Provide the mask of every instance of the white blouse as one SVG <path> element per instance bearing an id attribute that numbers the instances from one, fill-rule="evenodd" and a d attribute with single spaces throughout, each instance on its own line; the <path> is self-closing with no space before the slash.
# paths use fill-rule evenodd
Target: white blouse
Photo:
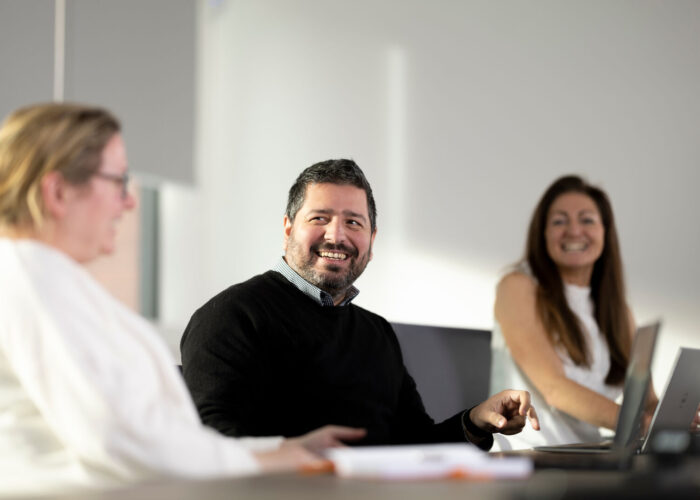
<path id="1" fill-rule="evenodd" d="M 509 436 L 496 434 L 493 451 L 531 448 L 535 446 L 601 441 L 604 437 L 601 433 L 602 429 L 577 419 L 547 404 L 544 398 L 516 364 L 513 359 L 503 337 L 500 325 L 496 321 L 492 336 L 491 394 L 508 388 L 529 390 L 539 418 L 541 431 L 534 431 L 528 422 L 520 434 Z M 622 386 L 611 386 L 604 383 L 610 367 L 609 350 L 604 336 L 600 331 L 593 314 L 593 302 L 590 296 L 590 288 L 565 283 L 565 295 L 569 306 L 581 323 L 590 355 L 591 367 L 575 365 L 564 348 L 558 344 L 556 350 L 563 364 L 565 373 L 568 378 L 612 400 L 618 399 L 622 392 Z"/>
<path id="2" fill-rule="evenodd" d="M 164 342 L 148 323 L 115 300 L 78 264 L 59 251 L 35 241 L 0 238 L 0 495 L 33 494 L 64 491 L 86 486 L 101 487 L 118 485 L 160 475 L 202 478 L 256 473 L 260 469 L 250 450 L 273 449 L 279 447 L 280 438 L 242 439 L 227 438 L 203 426 L 172 356 Z"/>

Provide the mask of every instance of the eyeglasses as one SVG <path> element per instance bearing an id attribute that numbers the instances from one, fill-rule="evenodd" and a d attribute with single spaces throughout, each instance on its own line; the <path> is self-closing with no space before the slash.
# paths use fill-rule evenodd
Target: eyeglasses
<path id="1" fill-rule="evenodd" d="M 111 181 L 121 186 L 121 195 L 122 199 L 126 199 L 128 195 L 128 190 L 129 176 L 128 171 L 120 175 L 107 173 L 103 172 L 95 172 L 93 175 L 100 178 Z"/>

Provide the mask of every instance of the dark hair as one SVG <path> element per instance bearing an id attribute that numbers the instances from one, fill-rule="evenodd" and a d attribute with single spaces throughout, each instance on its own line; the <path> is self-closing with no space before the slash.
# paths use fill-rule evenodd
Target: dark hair
<path id="1" fill-rule="evenodd" d="M 303 170 L 290 189 L 286 209 L 286 215 L 292 222 L 304 202 L 308 184 L 328 183 L 354 186 L 364 190 L 366 194 L 371 231 L 375 232 L 377 213 L 376 206 L 371 187 L 360 167 L 353 160 L 345 159 L 334 159 L 317 163 Z"/>
<path id="2" fill-rule="evenodd" d="M 594 201 L 600 213 L 605 231 L 603 252 L 594 264 L 590 285 L 595 318 L 601 331 L 605 336 L 609 348 L 611 365 L 605 381 L 609 384 L 619 384 L 624 380 L 625 372 L 629 360 L 631 328 L 625 296 L 623 272 L 617 233 L 611 204 L 606 194 L 600 189 L 587 183 L 581 177 L 570 175 L 559 178 L 547 189 L 537 205 L 529 226 L 525 259 L 538 283 L 537 296 L 537 311 L 552 341 L 561 343 L 576 365 L 590 366 L 590 357 L 579 321 L 569 307 L 564 294 L 563 282 L 556 265 L 548 253 L 544 234 L 549 210 L 555 199 L 564 193 L 575 192 L 585 194 Z"/>

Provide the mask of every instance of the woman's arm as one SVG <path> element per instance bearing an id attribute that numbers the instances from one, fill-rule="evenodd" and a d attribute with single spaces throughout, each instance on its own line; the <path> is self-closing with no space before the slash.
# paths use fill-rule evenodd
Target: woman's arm
<path id="1" fill-rule="evenodd" d="M 495 316 L 501 327 L 505 341 L 516 363 L 544 397 L 548 404 L 570 415 L 593 425 L 614 429 L 617 422 L 619 407 L 614 401 L 573 381 L 566 377 L 563 365 L 553 346 L 536 310 L 536 284 L 529 276 L 516 272 L 508 275 L 500 282 L 497 290 L 495 308 Z"/>
<path id="2" fill-rule="evenodd" d="M 655 392 L 653 384 L 653 380 L 650 380 L 649 388 L 645 404 L 642 426 L 643 435 L 644 433 L 645 435 L 649 427 L 658 402 L 658 398 Z M 630 334 L 631 338 L 630 347 L 634 344 L 636 332 L 636 323 L 629 307 L 627 310 L 628 318 L 628 322 L 630 326 Z"/>

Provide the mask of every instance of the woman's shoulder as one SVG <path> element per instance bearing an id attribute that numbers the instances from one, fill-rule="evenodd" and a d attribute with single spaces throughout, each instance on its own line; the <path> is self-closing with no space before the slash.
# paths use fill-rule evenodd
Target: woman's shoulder
<path id="1" fill-rule="evenodd" d="M 529 317 L 534 314 L 536 299 L 536 293 L 537 285 L 531 276 L 515 270 L 503 276 L 497 287 L 494 313 L 498 321 L 504 321 L 510 318 L 520 318 Z"/>
<path id="2" fill-rule="evenodd" d="M 537 286 L 537 284 L 533 277 L 529 274 L 520 269 L 516 268 L 506 273 L 500 280 L 497 286 L 497 293 L 522 292 L 534 292 Z"/>

